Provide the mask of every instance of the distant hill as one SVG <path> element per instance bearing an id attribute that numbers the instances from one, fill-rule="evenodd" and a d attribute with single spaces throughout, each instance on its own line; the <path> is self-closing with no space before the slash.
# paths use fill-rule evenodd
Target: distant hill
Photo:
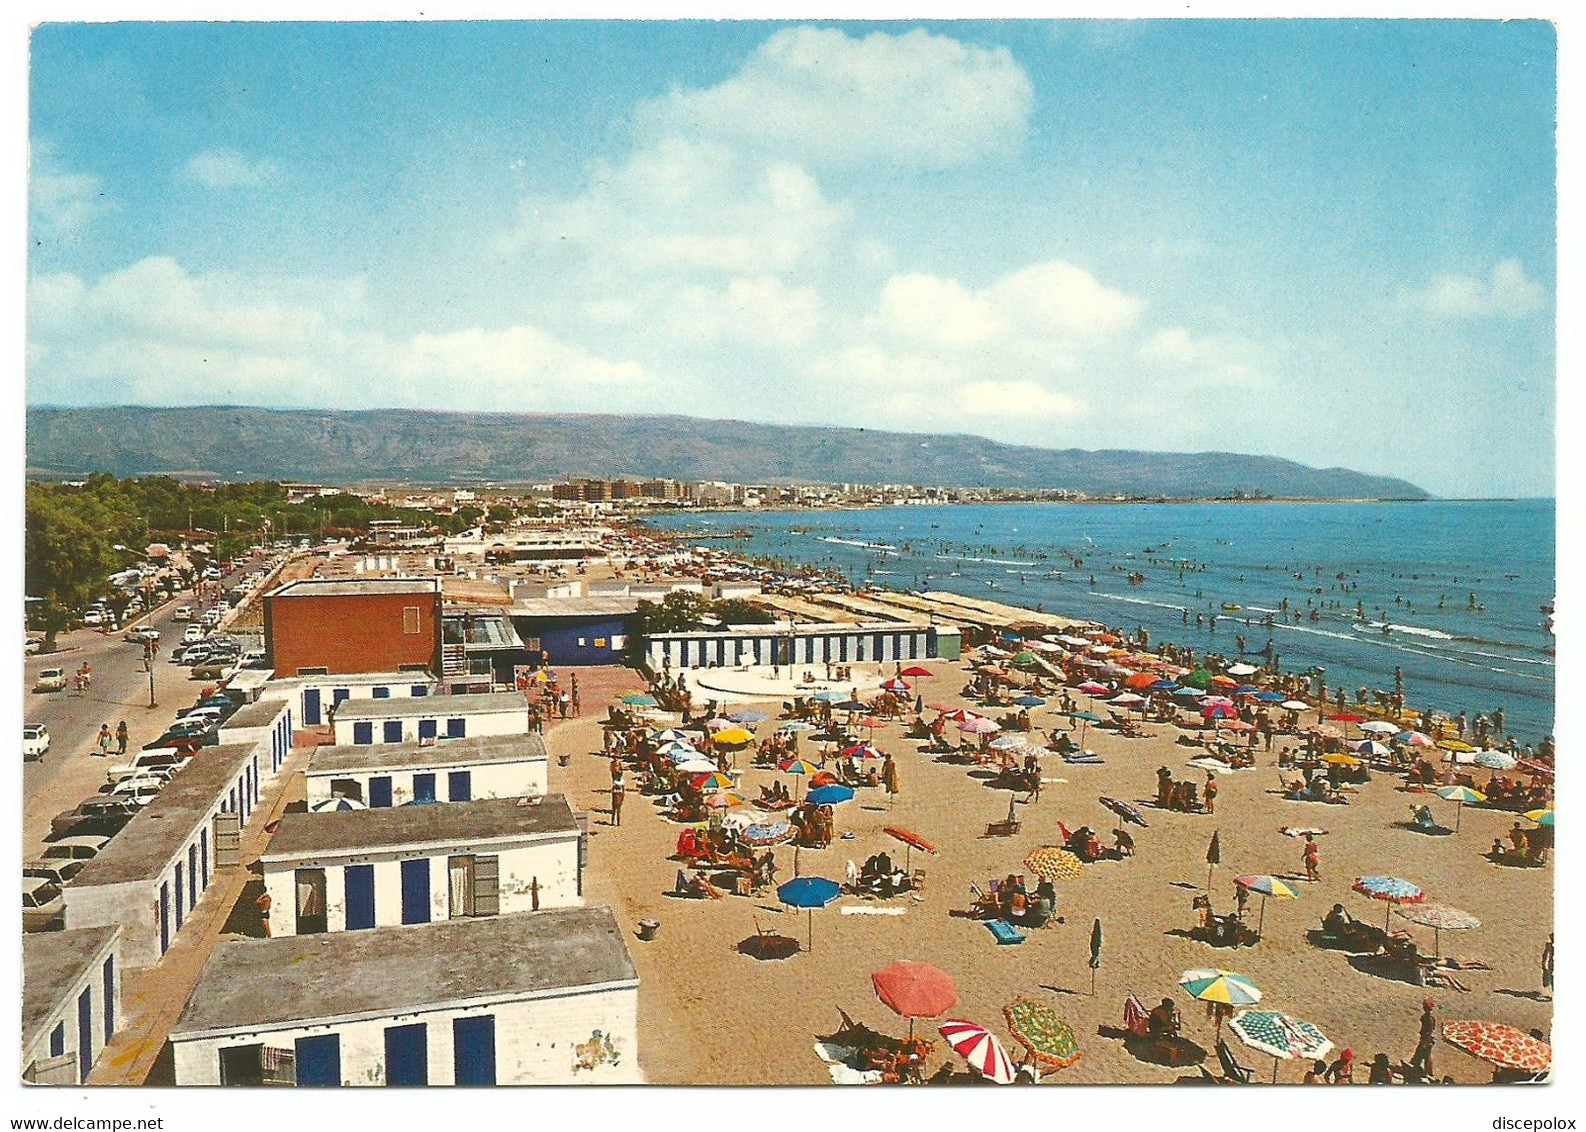
<path id="1" fill-rule="evenodd" d="M 377 480 L 443 483 L 476 480 L 540 482 L 569 477 L 650 477 L 754 483 L 820 482 L 907 483 L 968 487 L 1064 488 L 1096 495 L 1128 494 L 1199 498 L 1258 492 L 1280 497 L 1425 499 L 1428 493 L 1405 481 L 1336 468 L 1316 469 L 1283 459 L 1225 453 L 1057 450 L 1003 444 L 975 436 L 908 434 L 849 428 L 795 426 L 661 416 L 499 414 L 380 410 L 354 412 L 226 407 L 105 407 L 68 409 L 34 408 L 27 410 L 27 465 L 36 474 L 77 475 L 99 470 L 123 477 L 159 473 L 206 473 L 226 479 L 296 479 L 333 484 Z"/>

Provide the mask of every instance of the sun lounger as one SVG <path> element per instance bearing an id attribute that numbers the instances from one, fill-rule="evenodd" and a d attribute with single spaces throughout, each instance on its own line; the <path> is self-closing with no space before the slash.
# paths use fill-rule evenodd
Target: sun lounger
<path id="1" fill-rule="evenodd" d="M 1010 924 L 1003 920 L 995 919 L 986 922 L 988 928 L 996 939 L 999 945 L 1021 944 L 1026 941 L 1026 936 L 1018 931 Z"/>
<path id="2" fill-rule="evenodd" d="M 1218 1038 L 1216 1045 L 1216 1052 L 1224 1074 L 1225 1079 L 1238 1083 L 1250 1083 L 1253 1075 L 1253 1070 L 1238 1063 L 1231 1050 L 1224 1039 Z"/>
<path id="3" fill-rule="evenodd" d="M 1086 751 L 1063 756 L 1064 763 L 1071 765 L 1104 765 L 1104 760 L 1092 752 Z"/>

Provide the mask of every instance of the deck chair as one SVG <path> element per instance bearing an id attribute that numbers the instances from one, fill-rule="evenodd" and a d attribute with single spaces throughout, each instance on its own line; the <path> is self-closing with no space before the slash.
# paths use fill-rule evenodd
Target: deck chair
<path id="1" fill-rule="evenodd" d="M 1139 1037 L 1146 1037 L 1149 1032 L 1149 1016 L 1147 1010 L 1136 996 L 1132 994 L 1127 997 L 1123 1006 L 1123 1028 L 1130 1033 Z"/>
<path id="2" fill-rule="evenodd" d="M 1216 1045 L 1216 1051 L 1225 1079 L 1242 1084 L 1251 1082 L 1253 1075 L 1253 1070 L 1237 1062 L 1234 1055 L 1224 1039 L 1218 1038 Z"/>

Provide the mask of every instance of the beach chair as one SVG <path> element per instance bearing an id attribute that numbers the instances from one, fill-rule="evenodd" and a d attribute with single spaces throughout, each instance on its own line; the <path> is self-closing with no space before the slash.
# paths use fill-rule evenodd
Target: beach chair
<path id="1" fill-rule="evenodd" d="M 925 869 L 921 868 L 917 868 L 912 871 L 910 879 L 910 890 L 916 893 L 923 893 L 925 887 L 926 873 Z"/>
<path id="2" fill-rule="evenodd" d="M 1126 999 L 1123 1006 L 1123 1028 L 1132 1035 L 1143 1038 L 1149 1035 L 1149 1013 L 1137 996 L 1131 994 Z"/>
<path id="3" fill-rule="evenodd" d="M 1216 1043 L 1216 1052 L 1226 1080 L 1241 1084 L 1250 1083 L 1253 1077 L 1253 1069 L 1239 1064 L 1224 1039 L 1219 1037 Z"/>

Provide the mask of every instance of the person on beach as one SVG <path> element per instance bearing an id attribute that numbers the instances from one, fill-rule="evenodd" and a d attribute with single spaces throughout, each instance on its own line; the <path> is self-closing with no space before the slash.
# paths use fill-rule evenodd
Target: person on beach
<path id="1" fill-rule="evenodd" d="M 1418 1070 L 1427 1078 L 1434 1078 L 1433 1054 L 1436 1037 L 1435 1002 L 1430 999 L 1423 1000 L 1418 1043 L 1409 1064 L 1411 1068 Z"/>
<path id="2" fill-rule="evenodd" d="M 1551 998 L 1554 981 L 1554 933 L 1550 933 L 1549 938 L 1543 949 L 1541 959 L 1541 980 L 1543 989 Z"/>
<path id="3" fill-rule="evenodd" d="M 621 827 L 621 812 L 625 794 L 625 788 L 622 776 L 620 774 L 614 779 L 611 790 L 611 823 L 613 827 Z"/>
<path id="4" fill-rule="evenodd" d="M 1173 786 L 1172 772 L 1165 765 L 1157 770 L 1157 807 L 1165 810 L 1169 808 Z"/>
<path id="5" fill-rule="evenodd" d="M 1337 1060 L 1328 1067 L 1325 1075 L 1327 1084 L 1352 1084 L 1352 1075 L 1354 1056 L 1352 1049 L 1344 1049 Z"/>
<path id="6" fill-rule="evenodd" d="M 103 723 L 99 734 L 96 739 L 97 757 L 108 757 L 115 740 L 110 730 L 108 723 Z"/>
<path id="7" fill-rule="evenodd" d="M 1319 846 L 1312 834 L 1306 834 L 1304 846 L 1302 852 L 1302 859 L 1308 881 L 1315 882 L 1320 881 L 1319 862 Z"/>
<path id="8" fill-rule="evenodd" d="M 1315 1060 L 1304 1076 L 1302 1083 L 1307 1085 L 1316 1084 L 1326 1084 L 1325 1077 L 1328 1067 L 1325 1060 Z"/>
<path id="9" fill-rule="evenodd" d="M 1206 775 L 1206 783 L 1203 793 L 1205 813 L 1210 814 L 1215 813 L 1215 805 L 1218 788 L 1214 772 L 1207 770 Z"/>
<path id="10" fill-rule="evenodd" d="M 1368 1080 L 1368 1084 L 1374 1085 L 1394 1083 L 1393 1071 L 1387 1054 L 1380 1052 L 1375 1055 L 1371 1065 Z"/>
<path id="11" fill-rule="evenodd" d="M 127 724 L 125 720 L 121 720 L 118 724 L 116 732 L 117 751 L 118 755 L 125 755 L 129 739 L 129 734 Z"/>
<path id="12" fill-rule="evenodd" d="M 888 794 L 894 796 L 900 792 L 899 779 L 897 765 L 890 752 L 884 759 L 881 776 L 883 785 Z"/>

